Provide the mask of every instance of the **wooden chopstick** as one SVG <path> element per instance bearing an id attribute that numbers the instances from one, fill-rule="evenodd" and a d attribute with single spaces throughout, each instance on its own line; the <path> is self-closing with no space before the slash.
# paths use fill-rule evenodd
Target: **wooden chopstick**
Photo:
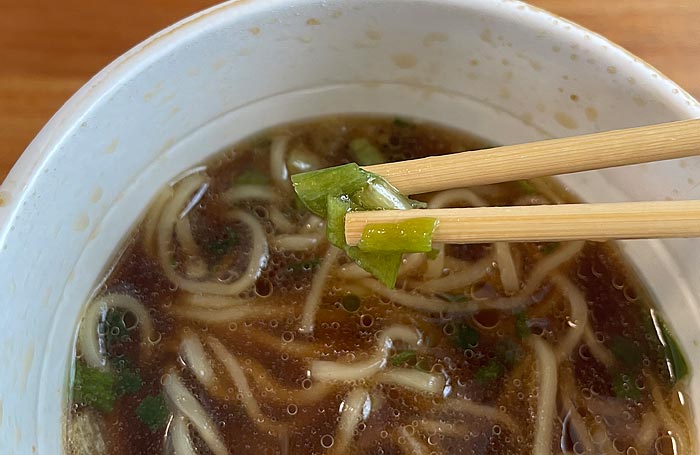
<path id="1" fill-rule="evenodd" d="M 364 167 L 369 171 L 384 177 L 404 194 L 415 194 L 448 189 L 523 179 L 685 157 L 700 154 L 700 119 L 689 120 L 601 133 L 452 154 Z"/>
<path id="2" fill-rule="evenodd" d="M 620 239 L 700 237 L 700 201 L 655 201 L 651 202 L 638 202 L 495 207 L 371 211 L 351 212 L 346 215 L 345 227 L 346 241 L 351 246 L 359 242 L 365 225 L 369 223 L 393 223 L 415 218 L 437 218 L 439 222 L 432 240 L 438 243 L 487 243 L 499 241 L 525 242 L 530 241 L 562 241 L 578 239 L 599 240 Z"/>

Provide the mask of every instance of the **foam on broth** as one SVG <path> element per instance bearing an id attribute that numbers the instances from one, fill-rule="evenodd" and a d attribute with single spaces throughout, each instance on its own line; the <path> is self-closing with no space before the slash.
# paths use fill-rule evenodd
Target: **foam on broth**
<path id="1" fill-rule="evenodd" d="M 75 353 L 71 397 L 66 416 L 66 446 L 69 454 L 348 453 L 371 454 L 414 453 L 692 453 L 695 445 L 684 386 L 682 364 L 647 293 L 611 243 L 442 245 L 431 255 L 406 255 L 395 292 L 386 289 L 339 253 L 329 252 L 322 222 L 299 205 L 287 176 L 306 167 L 324 167 L 354 161 L 348 143 L 364 137 L 390 161 L 484 147 L 480 139 L 438 126 L 391 118 L 332 117 L 275 128 L 225 150 L 161 192 L 138 227 L 129 236 L 104 281 L 86 307 Z M 538 179 L 416 196 L 434 206 L 512 205 L 572 202 L 574 198 L 551 181 Z M 311 330 L 300 330 L 302 314 L 314 305 Z"/>

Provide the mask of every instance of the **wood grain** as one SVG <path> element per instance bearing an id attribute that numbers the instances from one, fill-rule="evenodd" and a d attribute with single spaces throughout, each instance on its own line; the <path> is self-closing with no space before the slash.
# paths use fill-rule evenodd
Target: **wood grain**
<path id="1" fill-rule="evenodd" d="M 696 155 L 700 144 L 700 119 L 688 120 L 558 139 L 499 147 L 368 166 L 364 169 L 383 177 L 404 194 L 416 194 L 526 179 L 538 177 L 687 157 Z"/>
<path id="2" fill-rule="evenodd" d="M 0 0 L 0 120 L 0 180 L 4 178 L 20 154 L 50 117 L 75 91 L 104 66 L 134 45 L 166 26 L 192 13 L 218 2 L 211 0 L 122 0 L 115 2 L 100 0 Z M 533 4 L 568 18 L 610 38 L 655 66 L 696 96 L 700 95 L 700 39 L 700 1 L 696 0 L 532 0 Z"/>
<path id="3" fill-rule="evenodd" d="M 397 223 L 415 218 L 431 218 L 439 220 L 433 238 L 433 242 L 454 244 L 467 243 L 489 243 L 502 241 L 517 242 L 552 242 L 576 240 L 592 240 L 666 238 L 687 238 L 700 236 L 700 201 L 653 201 L 647 202 L 603 203 L 500 207 L 482 207 L 435 209 L 389 210 L 351 212 L 346 215 L 345 232 L 348 245 L 357 245 L 367 224 Z"/>

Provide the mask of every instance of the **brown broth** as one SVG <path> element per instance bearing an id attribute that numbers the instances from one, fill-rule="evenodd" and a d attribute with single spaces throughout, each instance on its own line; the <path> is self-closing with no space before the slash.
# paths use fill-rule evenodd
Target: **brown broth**
<path id="1" fill-rule="evenodd" d="M 112 367 L 111 375 L 120 376 L 114 363 L 124 359 L 140 378 L 141 386 L 118 397 L 111 411 L 101 411 L 85 401 L 71 400 L 68 409 L 66 439 L 69 454 L 77 455 L 85 431 L 78 416 L 89 416 L 106 444 L 105 454 L 167 454 L 165 424 L 151 430 L 136 413 L 144 397 L 162 395 L 164 374 L 177 374 L 211 417 L 230 454 L 282 453 L 284 444 L 289 454 L 331 453 L 321 445 L 337 432 L 340 405 L 349 391 L 358 386 L 368 388 L 373 409 L 356 430 L 346 452 L 368 454 L 406 453 L 406 441 L 396 435 L 405 426 L 429 453 L 532 453 L 538 385 L 533 351 L 528 340 L 539 336 L 556 349 L 571 328 L 569 301 L 548 277 L 519 311 L 486 309 L 465 316 L 414 311 L 370 292 L 358 292 L 360 307 L 352 312 L 344 308 L 344 297 L 358 291 L 356 282 L 335 277 L 326 284 L 312 336 L 299 332 L 301 309 L 328 245 L 324 241 L 304 252 L 280 252 L 271 246 L 267 265 L 245 297 L 293 308 L 263 320 L 228 323 L 204 323 L 179 317 L 175 310 L 183 307 L 184 291 L 171 284 L 149 246 L 144 222 L 130 236 L 96 296 L 119 292 L 137 298 L 150 313 L 157 336 L 150 357 L 143 356 L 140 331 L 104 323 L 107 330 L 120 329 L 119 337 L 106 341 L 106 356 Z M 588 242 L 576 257 L 555 270 L 584 294 L 591 329 L 601 346 L 613 359 L 613 365 L 604 365 L 591 354 L 586 342 L 580 342 L 558 363 L 559 383 L 551 443 L 552 451 L 581 452 L 593 440 L 594 450 L 641 454 L 667 453 L 671 437 L 693 436 L 687 403 L 680 404 L 677 392 L 685 389 L 669 375 L 668 354 L 654 331 L 649 295 L 613 244 Z M 313 153 L 323 167 L 349 162 L 348 143 L 358 137 L 368 138 L 390 161 L 483 148 L 483 140 L 430 124 L 383 118 L 333 117 L 276 128 L 223 151 L 205 163 L 210 182 L 207 192 L 187 216 L 208 273 L 224 278 L 239 275 L 247 263 L 252 238 L 243 225 L 226 219 L 231 207 L 222 194 L 241 179 L 269 178 L 270 137 L 289 134 L 288 149 L 304 148 Z M 353 383 L 337 383 L 319 402 L 297 403 L 279 390 L 267 390 L 256 364 L 280 387 L 299 391 L 308 385 L 309 363 L 316 359 L 342 361 L 350 353 L 359 361 L 375 352 L 377 332 L 396 323 L 418 328 L 425 344 L 412 357 L 400 343 L 392 349 L 387 368 L 404 368 L 441 374 L 448 382 L 443 395 L 422 393 L 368 379 Z M 180 344 L 186 334 L 198 334 L 213 359 L 206 338 L 214 335 L 238 358 L 265 419 L 286 424 L 289 430 L 283 438 L 260 429 L 247 415 L 234 384 L 219 361 L 210 362 L 217 376 L 212 386 L 204 386 L 182 362 Z M 472 188 L 492 206 L 576 200 L 573 196 L 550 180 L 539 180 Z M 497 266 L 490 264 L 483 279 L 461 290 L 437 293 L 431 297 L 457 301 L 506 298 Z M 564 245 L 527 243 L 511 245 L 523 288 L 532 269 Z M 515 425 L 444 409 L 446 397 L 457 400 L 469 399 L 509 415 Z M 302 226 L 309 215 L 296 204 L 291 192 L 269 185 L 280 202 L 273 204 L 294 226 Z M 493 253 L 492 245 L 449 245 L 445 255 L 470 265 Z M 257 217 L 269 239 L 279 234 L 270 218 L 271 203 L 246 201 L 234 205 Z M 193 260 L 178 246 L 172 264 L 182 274 Z M 396 288 L 410 289 L 411 283 L 424 280 L 422 268 L 400 278 Z M 647 424 L 647 446 L 638 446 L 645 415 L 656 416 L 658 425 Z M 212 453 L 194 429 L 190 434 L 199 454 Z M 574 413 L 592 435 L 577 435 Z M 288 350 L 291 344 L 308 350 L 312 356 Z M 479 342 L 464 345 L 476 332 Z M 89 432 L 93 449 L 99 438 Z M 84 362 L 77 347 L 75 362 Z M 125 313 L 110 309 L 109 317 Z M 125 325 L 133 316 L 126 312 Z M 660 395 L 652 397 L 654 386 Z"/>

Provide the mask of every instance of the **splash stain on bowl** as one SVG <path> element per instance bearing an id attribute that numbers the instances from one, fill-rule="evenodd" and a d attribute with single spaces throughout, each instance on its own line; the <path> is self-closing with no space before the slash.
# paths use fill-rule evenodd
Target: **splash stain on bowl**
<path id="1" fill-rule="evenodd" d="M 590 106 L 585 109 L 585 114 L 587 119 L 591 122 L 596 121 L 598 117 L 598 113 L 596 108 Z"/>
<path id="2" fill-rule="evenodd" d="M 84 231 L 89 225 L 89 221 L 90 223 L 89 217 L 85 214 L 80 214 L 75 220 L 73 225 L 73 229 L 76 231 Z"/>
<path id="3" fill-rule="evenodd" d="M 95 203 L 96 203 L 101 199 L 103 192 L 102 188 L 98 186 L 93 189 L 93 190 L 90 196 L 90 202 Z"/>
<path id="4" fill-rule="evenodd" d="M 105 151 L 105 153 L 110 154 L 114 153 L 119 143 L 119 140 L 115 138 L 110 143 L 106 148 Z"/>
<path id="5" fill-rule="evenodd" d="M 572 129 L 570 130 L 577 129 L 578 125 L 575 119 L 568 114 L 562 111 L 555 113 L 554 118 L 560 125 L 567 129 Z"/>
<path id="6" fill-rule="evenodd" d="M 436 32 L 426 34 L 423 40 L 423 45 L 426 47 L 431 47 L 433 44 L 445 42 L 449 39 L 449 35 L 445 33 Z"/>
<path id="7" fill-rule="evenodd" d="M 415 55 L 406 53 L 401 53 L 399 54 L 394 54 L 391 58 L 395 66 L 402 69 L 407 69 L 415 67 L 417 63 L 417 58 Z"/>

